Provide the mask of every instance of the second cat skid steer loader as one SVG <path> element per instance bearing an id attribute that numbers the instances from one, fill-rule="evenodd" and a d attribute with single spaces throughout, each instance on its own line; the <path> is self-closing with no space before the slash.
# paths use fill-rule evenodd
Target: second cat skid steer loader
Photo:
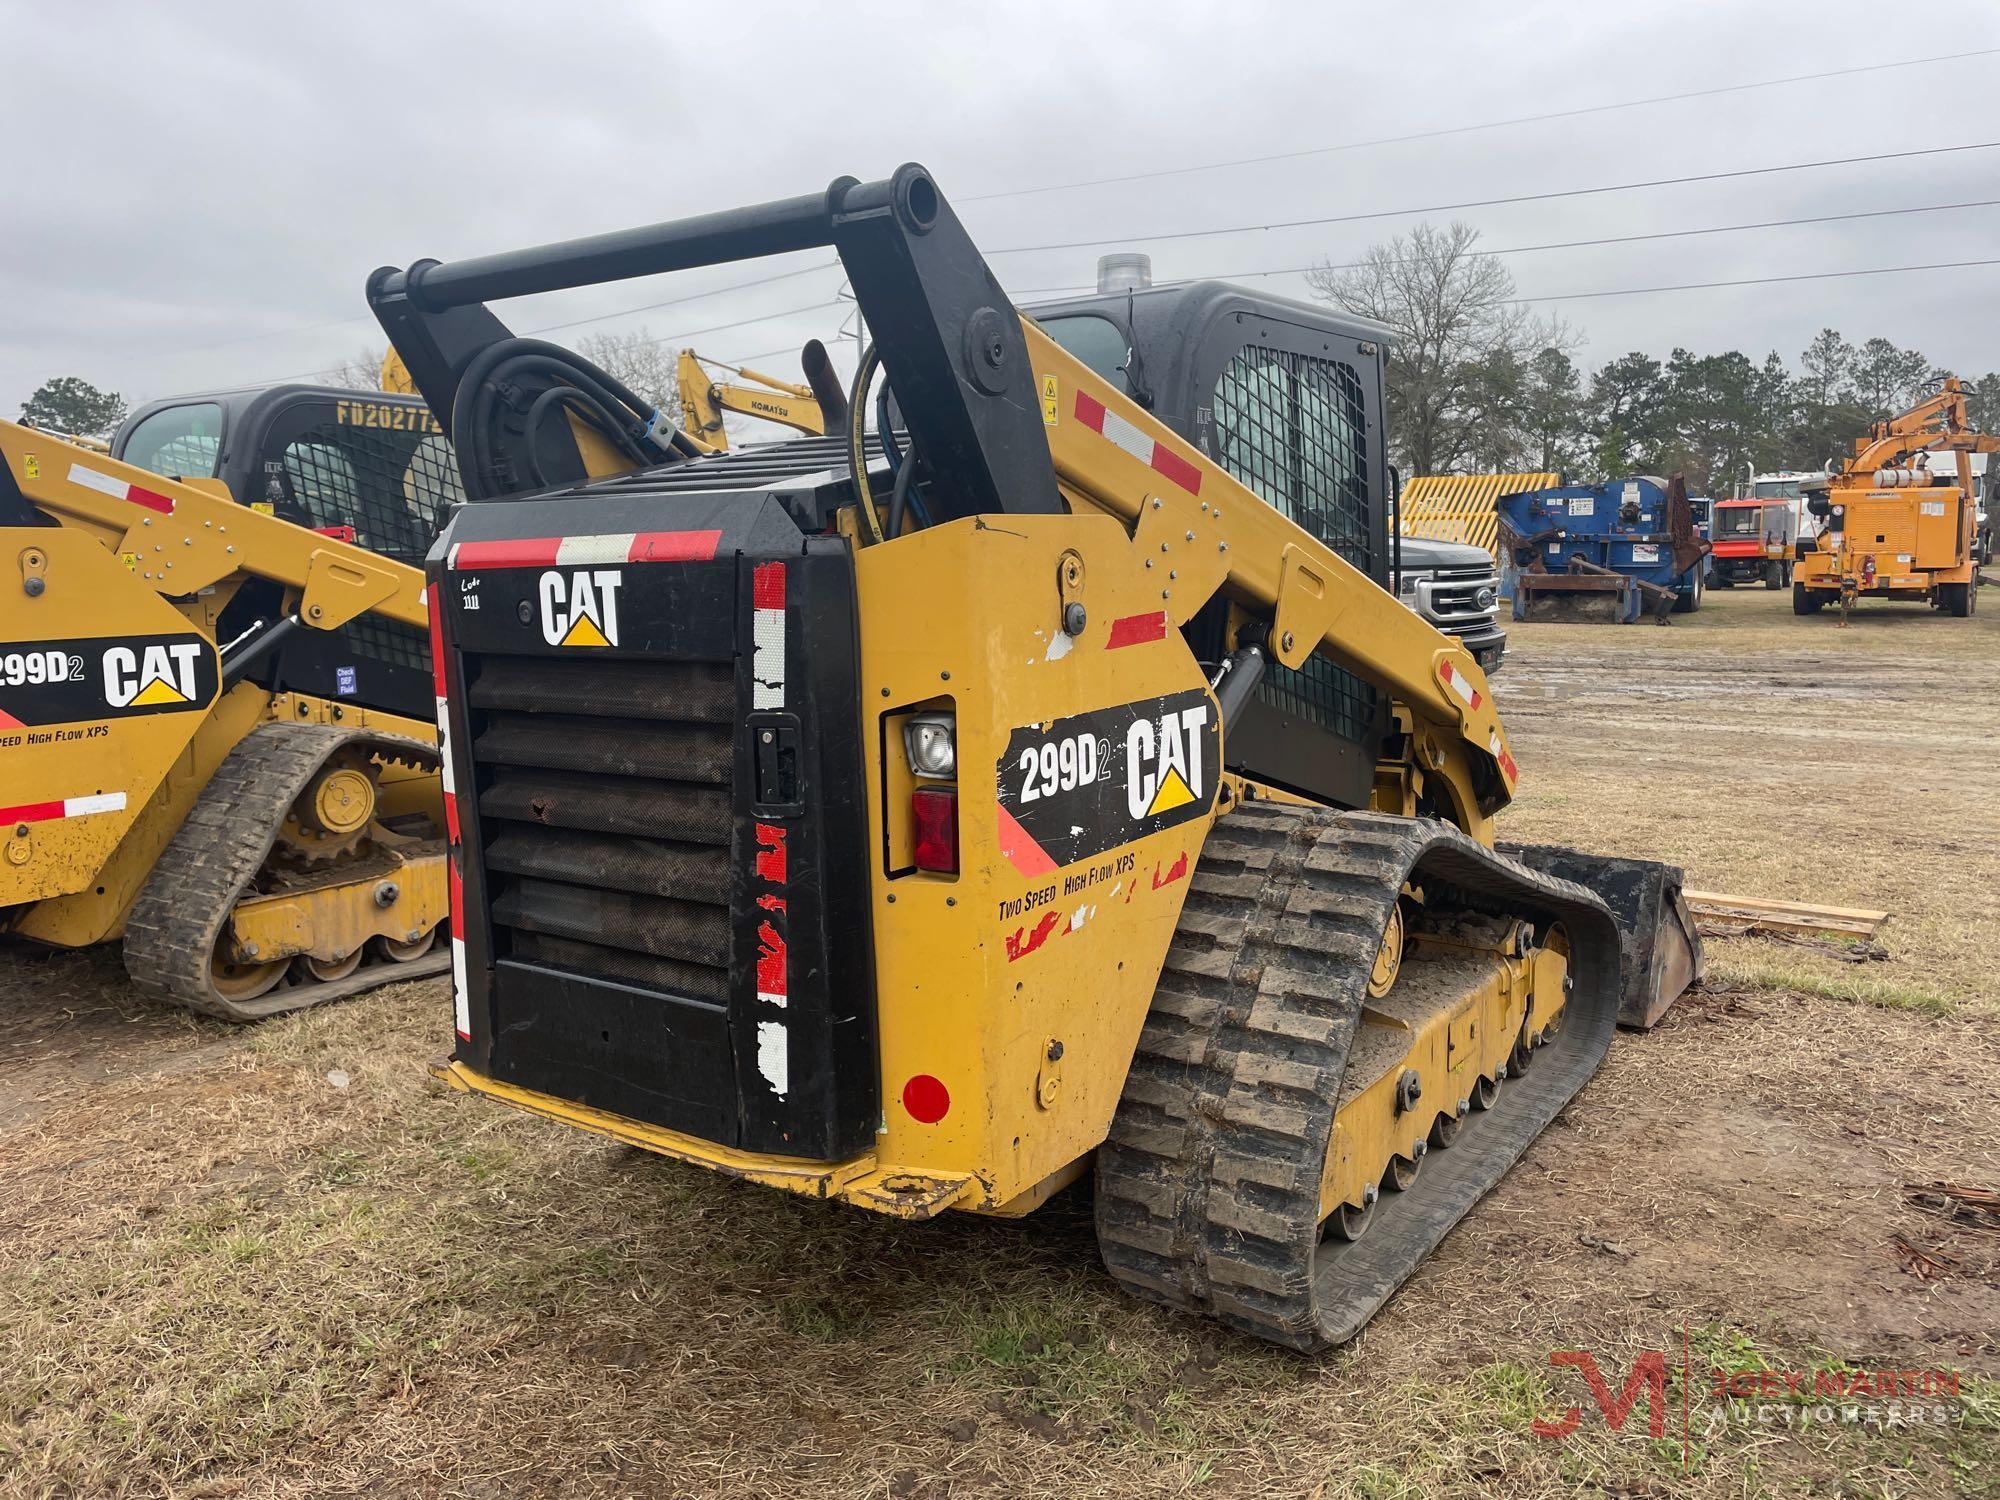
<path id="1" fill-rule="evenodd" d="M 64 948 L 121 939 L 128 973 L 143 991 L 206 1014 L 244 1022 L 440 970 L 449 962 L 440 930 L 449 909 L 421 559 L 458 484 L 449 446 L 420 400 L 283 385 L 158 401 L 133 414 L 105 454 L 0 421 L 0 933 Z"/>
<path id="2" fill-rule="evenodd" d="M 925 170 L 907 165 L 886 181 L 481 260 L 376 272 L 369 300 L 458 450 L 468 495 L 430 556 L 454 885 L 456 1047 L 436 1071 L 456 1086 L 653 1151 L 786 1190 L 917 1220 L 946 1210 L 1023 1215 L 1095 1166 L 1098 1236 L 1109 1271 L 1132 1291 L 1304 1350 L 1351 1337 L 1597 1069 L 1621 1004 L 1621 925 L 1593 891 L 1495 852 L 1492 823 L 1517 783 L 1506 734 L 1474 660 L 1339 554 L 1383 537 L 1380 332 L 1210 284 L 1144 349 L 1110 300 L 1098 328 L 1037 326 L 1013 308 Z M 874 332 L 834 436 L 685 461 L 630 462 L 647 414 L 607 400 L 599 371 L 509 334 L 483 301 L 831 244 Z M 901 421 L 876 437 L 862 427 L 877 369 L 892 386 Z M 1626 937 L 1651 955 L 1660 880 Z M 1570 868 L 1628 878 L 1640 863 L 1565 855 Z M 526 495 L 505 482 L 533 468 L 551 482 Z M 1189 412 L 1186 435 L 1147 411 Z"/>

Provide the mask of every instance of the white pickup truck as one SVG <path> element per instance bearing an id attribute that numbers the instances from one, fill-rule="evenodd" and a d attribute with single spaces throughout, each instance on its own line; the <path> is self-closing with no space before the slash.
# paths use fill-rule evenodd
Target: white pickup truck
<path id="1" fill-rule="evenodd" d="M 1489 676 L 1501 666 L 1507 638 L 1498 621 L 1500 578 L 1492 554 L 1477 546 L 1406 535 L 1401 541 L 1400 572 L 1397 587 L 1400 600 L 1445 633 L 1459 638 Z"/>

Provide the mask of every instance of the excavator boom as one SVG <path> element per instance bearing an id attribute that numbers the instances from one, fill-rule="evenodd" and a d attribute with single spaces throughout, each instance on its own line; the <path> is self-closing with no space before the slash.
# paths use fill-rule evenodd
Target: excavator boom
<path id="1" fill-rule="evenodd" d="M 811 435 L 824 433 L 824 416 L 811 388 L 744 368 L 702 358 L 691 349 L 681 350 L 677 363 L 677 381 L 684 429 L 713 451 L 727 451 L 729 444 L 723 413 L 733 413 L 760 418 Z M 741 384 L 713 380 L 707 371 L 710 364 L 730 372 Z"/>

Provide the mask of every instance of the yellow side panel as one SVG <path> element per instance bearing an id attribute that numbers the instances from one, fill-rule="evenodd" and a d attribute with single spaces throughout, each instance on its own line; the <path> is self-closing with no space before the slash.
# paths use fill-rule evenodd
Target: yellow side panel
<path id="1" fill-rule="evenodd" d="M 1946 486 L 1917 491 L 1915 567 L 1938 569 L 1953 567 L 1960 561 L 1963 531 L 1962 502 L 1958 491 Z"/>
<path id="2" fill-rule="evenodd" d="M 78 947 L 120 936 L 125 917 L 168 842 L 172 839 L 217 768 L 244 737 L 266 718 L 270 694 L 247 681 L 223 696 L 212 712 L 203 717 L 187 749 L 175 762 L 111 854 L 74 893 L 43 900 L 16 913 L 8 930 L 36 941 L 64 947 Z"/>
<path id="3" fill-rule="evenodd" d="M 90 886 L 202 723 L 219 689 L 219 665 L 213 639 L 90 535 L 67 527 L 0 529 L 0 907 L 76 892 Z"/>
<path id="4" fill-rule="evenodd" d="M 1211 755 L 1183 770 L 1158 760 L 1159 726 L 1132 730 L 1134 704 L 1176 696 L 1175 711 L 1216 722 L 1200 666 L 1164 618 L 1159 570 L 1148 571 L 1122 526 L 1108 517 L 1012 516 L 942 525 L 857 553 L 865 753 L 867 761 L 883 1123 L 875 1158 L 905 1172 L 976 1174 L 981 1189 L 964 1207 L 999 1207 L 1095 1147 L 1107 1132 L 1215 805 L 1220 768 Z M 904 756 L 899 724 L 906 710 L 942 699 L 956 704 L 959 875 L 921 873 L 883 837 L 886 798 L 910 796 L 910 778 L 885 772 Z M 1092 806 L 1081 779 L 1114 758 L 1138 768 L 1141 789 Z M 1080 560 L 1086 624 L 1075 638 L 1064 633 L 1059 569 L 1070 552 Z M 1035 805 L 1020 803 L 1030 757 L 1040 786 L 1044 744 L 1059 793 Z M 1152 819 L 1130 820 L 1130 797 L 1143 797 Z"/>
<path id="5" fill-rule="evenodd" d="M 1847 502 L 1845 536 L 1847 545 L 1857 557 L 1874 552 L 1882 571 L 1886 572 L 1883 555 L 1909 554 L 1915 551 L 1917 538 L 1916 517 L 1918 509 L 1917 490 L 1851 499 Z"/>

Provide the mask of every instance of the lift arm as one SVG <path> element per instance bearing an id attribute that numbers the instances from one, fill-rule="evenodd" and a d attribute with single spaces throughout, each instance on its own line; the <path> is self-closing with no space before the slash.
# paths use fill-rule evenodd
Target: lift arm
<path id="1" fill-rule="evenodd" d="M 157 592 L 170 598 L 189 596 L 239 573 L 264 578 L 299 591 L 299 623 L 315 629 L 332 630 L 368 612 L 422 629 L 428 618 L 420 570 L 248 508 L 197 484 L 168 479 L 34 429 L 0 420 L 0 525 L 32 527 L 52 522 L 89 530 Z"/>

